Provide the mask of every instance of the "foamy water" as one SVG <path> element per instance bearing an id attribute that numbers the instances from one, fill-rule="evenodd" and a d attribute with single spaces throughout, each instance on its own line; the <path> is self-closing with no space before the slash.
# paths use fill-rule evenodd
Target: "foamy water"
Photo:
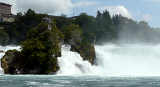
<path id="1" fill-rule="evenodd" d="M 60 68 L 60 69 L 57 73 L 57 75 L 99 75 L 104 76 L 102 75 L 109 76 L 160 76 L 160 68 L 159 70 L 160 64 L 160 45 L 137 45 L 133 44 L 119 45 L 110 44 L 107 44 L 103 45 L 96 45 L 95 48 L 96 48 L 97 64 L 96 66 L 92 66 L 88 61 L 84 61 L 80 55 L 76 52 L 74 52 L 70 51 L 70 46 L 68 45 L 63 45 L 62 48 L 62 57 L 60 57 L 59 56 L 58 61 Z M 5 52 L 8 50 L 13 49 L 20 49 L 20 47 L 16 46 L 8 46 L 4 47 L 0 46 L 0 49 L 4 51 Z M 0 53 L 0 59 L 4 54 L 4 53 Z M 0 68 L 0 73 L 2 73 L 2 68 Z"/>
<path id="2" fill-rule="evenodd" d="M 103 71 L 102 72 L 106 74 L 104 75 L 115 76 L 160 76 L 160 68 L 159 70 L 160 64 L 160 45 L 135 45 L 131 44 L 125 45 L 117 45 L 110 44 L 106 45 L 96 46 L 97 60 L 99 68 L 100 67 L 101 67 Z"/>
<path id="3" fill-rule="evenodd" d="M 97 62 L 97 66 L 91 66 L 91 64 L 89 62 L 85 61 L 83 61 L 79 54 L 75 52 L 71 52 L 69 47 L 62 46 L 62 57 L 59 58 L 60 72 L 59 70 L 58 74 L 71 75 L 76 75 L 74 74 L 83 75 L 96 75 L 115 76 L 160 76 L 160 68 L 159 70 L 160 64 L 160 45 L 148 45 L 140 44 L 142 45 L 132 44 L 116 45 L 112 44 L 108 44 L 104 45 L 95 45 L 97 58 L 96 60 Z"/>
<path id="4" fill-rule="evenodd" d="M 74 52 L 70 51 L 70 48 L 72 48 L 68 45 L 63 45 L 62 48 L 62 57 L 59 57 L 58 60 L 60 68 L 59 72 L 56 74 L 61 75 L 84 75 L 91 74 L 95 73 L 96 67 L 91 65 L 88 61 L 84 61 L 80 55 L 81 54 L 79 54 L 76 52 Z"/>

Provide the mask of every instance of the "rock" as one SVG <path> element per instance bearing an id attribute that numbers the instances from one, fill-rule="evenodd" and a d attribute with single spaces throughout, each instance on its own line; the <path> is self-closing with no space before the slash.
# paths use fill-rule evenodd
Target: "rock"
<path id="1" fill-rule="evenodd" d="M 17 74 L 18 72 L 18 68 L 17 70 L 18 66 L 16 65 L 19 65 L 15 63 L 18 63 L 15 61 L 19 61 L 17 59 L 19 56 L 19 52 L 15 50 L 10 50 L 6 52 L 6 53 L 1 60 L 1 65 L 3 69 L 5 74 Z"/>
<path id="2" fill-rule="evenodd" d="M 2 50 L 0 50 L 0 53 L 4 53 L 4 51 Z"/>
<path id="3" fill-rule="evenodd" d="M 20 54 L 22 53 L 16 50 L 10 50 L 8 51 L 7 51 L 1 60 L 1 65 L 3 69 L 5 74 L 55 74 L 59 68 L 57 61 L 57 58 L 55 57 L 56 58 L 52 57 L 50 58 L 49 63 L 45 63 L 48 64 L 46 68 L 47 69 L 48 69 L 47 71 L 43 71 L 42 67 L 30 68 L 28 68 L 28 66 L 29 62 L 25 62 L 28 60 L 22 59 L 26 57 Z M 44 66 L 46 66 L 45 64 Z"/>
<path id="4" fill-rule="evenodd" d="M 92 64 L 94 64 L 95 58 L 96 58 L 95 53 L 94 43 L 93 45 L 91 42 L 87 41 L 84 40 L 83 33 L 82 29 L 79 27 L 79 25 L 72 24 L 68 26 L 68 28 L 67 26 L 65 30 L 67 30 L 65 33 L 65 40 L 64 40 L 66 44 L 72 45 L 71 46 L 71 51 L 78 52 L 81 56 L 82 58 L 83 56 L 83 60 L 87 60 L 88 61 Z"/>
<path id="5" fill-rule="evenodd" d="M 83 59 L 83 60 L 87 60 L 88 61 L 92 64 L 95 64 L 96 55 L 95 50 L 95 48 L 93 44 L 87 44 L 85 45 L 86 44 L 82 45 L 78 46 L 80 45 L 75 46 L 77 45 L 71 45 L 71 51 L 78 52 L 81 56 Z"/>

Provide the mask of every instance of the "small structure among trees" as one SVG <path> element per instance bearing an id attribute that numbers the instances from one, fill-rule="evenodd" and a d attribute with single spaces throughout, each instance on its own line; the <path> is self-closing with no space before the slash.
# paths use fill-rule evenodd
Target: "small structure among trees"
<path id="1" fill-rule="evenodd" d="M 11 9 L 12 5 L 0 2 L 0 22 L 13 22 L 14 20 L 13 16 L 11 12 Z"/>

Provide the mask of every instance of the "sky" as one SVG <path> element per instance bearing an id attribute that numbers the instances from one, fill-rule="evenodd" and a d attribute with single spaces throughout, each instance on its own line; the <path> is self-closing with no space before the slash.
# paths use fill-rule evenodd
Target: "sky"
<path id="1" fill-rule="evenodd" d="M 160 5 L 160 0 L 0 0 L 0 2 L 3 2 L 8 3 L 13 5 L 12 9 L 12 13 L 15 14 L 18 12 L 24 12 L 28 9 L 30 8 L 34 10 L 39 13 L 45 13 L 53 15 L 56 15 L 65 14 L 69 16 L 74 16 L 79 14 L 82 12 L 86 12 L 87 14 L 95 16 L 98 9 L 99 10 L 102 12 L 105 10 L 107 10 L 109 11 L 111 15 L 120 14 L 123 16 L 139 21 L 145 21 L 149 23 L 152 27 L 160 27 Z"/>

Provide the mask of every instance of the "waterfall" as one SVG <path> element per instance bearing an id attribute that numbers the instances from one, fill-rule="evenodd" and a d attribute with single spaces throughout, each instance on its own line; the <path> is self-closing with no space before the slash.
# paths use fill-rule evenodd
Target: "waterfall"
<path id="1" fill-rule="evenodd" d="M 81 57 L 78 53 L 70 51 L 70 46 L 63 46 L 62 49 L 62 57 L 58 57 L 60 69 L 58 73 L 58 75 L 88 75 L 115 76 L 160 76 L 160 68 L 159 70 L 160 64 L 160 45 L 150 45 L 138 44 L 140 45 L 134 44 L 128 44 L 120 45 L 110 44 L 106 44 L 104 45 L 97 45 L 95 46 L 96 50 L 97 60 L 96 58 L 97 64 L 96 66 L 92 66 L 89 62 L 85 61 L 83 61 Z"/>
<path id="2" fill-rule="evenodd" d="M 62 48 L 62 57 L 60 57 L 58 58 L 60 69 L 58 73 L 56 74 L 61 75 L 85 75 L 97 73 L 98 72 L 94 70 L 96 70 L 96 66 L 92 66 L 88 61 L 84 61 L 80 55 L 81 54 L 79 54 L 76 52 L 74 52 L 70 51 L 70 48 L 72 48 L 68 45 L 63 45 Z"/>
<path id="3" fill-rule="evenodd" d="M 120 45 L 110 44 L 107 44 L 103 45 L 97 45 L 95 46 L 97 59 L 96 58 L 97 65 L 92 66 L 88 61 L 84 61 L 82 57 L 76 52 L 69 51 L 71 47 L 68 45 L 63 45 L 61 49 L 62 51 L 62 56 L 60 57 L 58 57 L 58 63 L 60 67 L 60 69 L 57 73 L 57 75 L 88 75 L 115 76 L 160 76 L 160 68 L 159 70 L 160 64 L 160 45 L 156 45 L 136 44 L 126 44 Z M 0 50 L 2 50 L 5 52 L 8 50 L 15 49 L 21 50 L 19 46 L 4 46 L 6 47 L 0 46 Z M 2 75 L 3 71 L 2 68 L 0 66 L 0 72 Z M 4 53 L 0 53 L 0 57 L 1 59 L 4 54 Z"/>
<path id="4" fill-rule="evenodd" d="M 102 72 L 106 74 L 104 75 L 115 76 L 160 76 L 160 49 L 160 45 L 156 45 L 136 44 L 131 44 L 119 45 L 107 44 L 105 45 L 100 45 L 95 47 L 96 49 L 97 56 L 97 60 L 98 66 L 102 68 Z"/>
<path id="5" fill-rule="evenodd" d="M 0 74 L 4 73 L 3 72 L 2 68 L 1 67 L 1 61 L 0 64 Z M 3 55 L 4 57 L 4 53 L 0 53 L 0 59 L 1 59 Z"/>

